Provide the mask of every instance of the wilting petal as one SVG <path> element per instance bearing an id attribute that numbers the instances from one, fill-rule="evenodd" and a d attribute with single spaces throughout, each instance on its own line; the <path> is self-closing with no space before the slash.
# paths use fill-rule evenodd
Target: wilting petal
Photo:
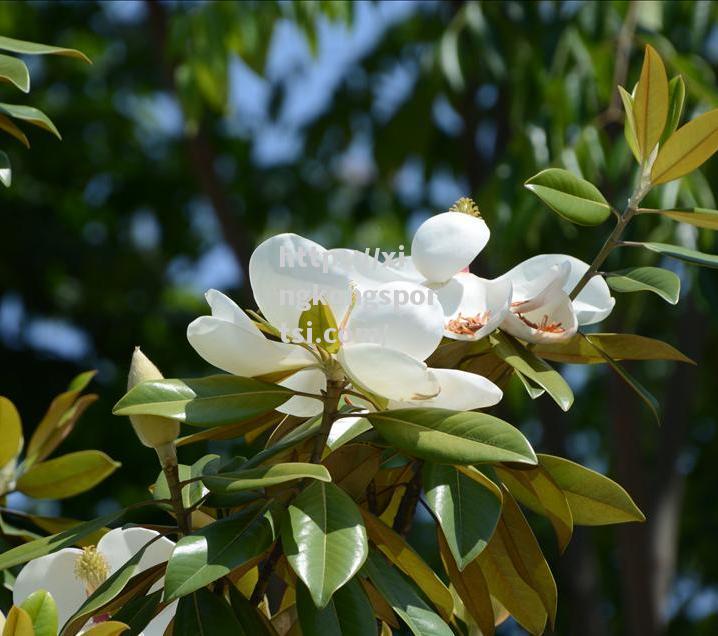
<path id="1" fill-rule="evenodd" d="M 527 342 L 537 343 L 554 342 L 571 338 L 576 333 L 578 325 L 575 312 L 568 294 L 559 289 L 548 302 L 541 306 L 525 313 L 515 310 L 507 314 L 501 326 L 503 330 Z"/>
<path id="2" fill-rule="evenodd" d="M 187 339 L 201 357 L 214 366 L 233 374 L 248 377 L 253 377 L 283 370 L 298 369 L 313 363 L 314 359 L 309 352 L 297 345 L 269 340 L 261 334 L 247 329 L 240 325 L 209 316 L 203 316 L 194 320 L 187 328 Z"/>
<path id="3" fill-rule="evenodd" d="M 507 279 L 498 279 L 494 281 L 479 278 L 473 274 L 460 272 L 445 284 L 434 287 L 444 311 L 444 336 L 459 340 L 478 340 L 498 328 L 510 310 L 512 291 L 511 281 Z"/>
<path id="4" fill-rule="evenodd" d="M 326 390 L 326 375 L 319 369 L 312 368 L 301 370 L 279 383 L 282 386 L 298 391 L 314 394 L 316 394 L 320 399 L 314 399 L 302 396 L 295 396 L 290 399 L 275 410 L 283 413 L 299 417 L 311 417 L 322 412 L 323 405 L 319 391 Z"/>
<path id="5" fill-rule="evenodd" d="M 489 407 L 498 403 L 503 395 L 501 389 L 485 377 L 476 374 L 454 369 L 438 369 L 432 368 L 431 370 L 440 383 L 441 391 L 436 397 L 425 400 L 414 400 L 406 402 L 391 401 L 390 408 L 420 407 L 443 408 L 455 410 L 470 410 Z"/>
<path id="6" fill-rule="evenodd" d="M 131 527 L 129 528 L 116 528 L 103 535 L 97 545 L 97 549 L 105 558 L 110 568 L 110 575 L 119 569 L 147 544 L 160 535 L 156 531 L 140 527 Z M 165 537 L 159 537 L 144 552 L 138 564 L 138 573 L 160 563 L 166 562 L 169 558 L 174 547 L 174 543 Z"/>
<path id="7" fill-rule="evenodd" d="M 442 338 L 443 328 L 443 310 L 435 293 L 426 287 L 400 281 L 383 284 L 376 289 L 374 300 L 370 300 L 366 292 L 362 294 L 362 301 L 354 308 L 347 326 L 346 342 L 353 343 L 372 342 L 390 347 L 420 360 L 427 358 L 438 346 Z"/>
<path id="8" fill-rule="evenodd" d="M 266 319 L 275 327 L 290 329 L 297 327 L 300 314 L 309 307 L 313 298 L 323 298 L 329 305 L 339 321 L 349 305 L 351 297 L 350 277 L 346 270 L 334 263 L 331 254 L 321 245 L 295 234 L 280 234 L 261 243 L 252 254 L 249 265 L 249 277 L 256 302 Z"/>
<path id="9" fill-rule="evenodd" d="M 429 282 L 445 282 L 459 271 L 468 266 L 481 251 L 489 240 L 490 232 L 483 219 L 459 212 L 446 212 L 427 219 L 416 231 L 412 244 L 411 252 L 413 263 Z"/>
<path id="10" fill-rule="evenodd" d="M 58 622 L 61 627 L 80 607 L 87 597 L 84 585 L 74 574 L 75 563 L 82 554 L 82 550 L 74 548 L 65 548 L 54 553 L 34 559 L 26 564 L 17 576 L 13 591 L 13 603 L 18 606 L 31 594 L 37 590 L 43 589 L 50 593 L 56 603 L 58 612 Z"/>
<path id="11" fill-rule="evenodd" d="M 395 400 L 408 400 L 432 397 L 438 394 L 440 390 L 439 382 L 425 364 L 402 352 L 372 343 L 362 343 L 358 344 L 347 344 L 339 351 L 338 358 L 346 373 L 354 383 L 374 394 Z"/>

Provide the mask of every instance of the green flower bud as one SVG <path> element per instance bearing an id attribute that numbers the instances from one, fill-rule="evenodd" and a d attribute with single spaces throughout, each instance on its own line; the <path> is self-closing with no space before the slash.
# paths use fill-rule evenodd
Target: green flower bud
<path id="1" fill-rule="evenodd" d="M 141 442 L 148 447 L 156 449 L 174 442 L 179 434 L 179 422 L 164 417 L 149 415 L 131 415 L 129 418 L 134 429 Z M 141 352 L 140 348 L 136 347 L 133 354 L 128 379 L 128 391 L 140 383 L 145 381 L 163 379 L 163 375 L 151 361 Z"/>

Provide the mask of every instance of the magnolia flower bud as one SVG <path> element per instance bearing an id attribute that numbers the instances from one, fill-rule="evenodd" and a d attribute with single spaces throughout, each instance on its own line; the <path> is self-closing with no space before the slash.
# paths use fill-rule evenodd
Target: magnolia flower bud
<path id="1" fill-rule="evenodd" d="M 179 422 L 164 417 L 149 415 L 130 415 L 130 421 L 135 431 L 140 440 L 145 446 L 157 449 L 172 443 L 179 436 Z M 143 381 L 163 379 L 164 377 L 154 364 L 141 352 L 140 348 L 136 347 L 133 354 L 128 379 L 128 391 Z"/>

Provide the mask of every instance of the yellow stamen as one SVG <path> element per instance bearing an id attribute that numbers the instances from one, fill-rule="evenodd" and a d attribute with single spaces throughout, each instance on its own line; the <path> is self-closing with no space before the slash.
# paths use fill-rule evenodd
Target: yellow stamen
<path id="1" fill-rule="evenodd" d="M 95 592 L 100 585 L 106 580 L 109 574 L 109 564 L 102 554 L 98 552 L 95 546 L 83 548 L 83 553 L 77 558 L 74 568 L 74 576 L 84 583 L 88 596 Z"/>
<path id="2" fill-rule="evenodd" d="M 449 209 L 450 212 L 458 212 L 468 214 L 481 219 L 481 214 L 477 205 L 470 197 L 460 197 Z"/>
<path id="3" fill-rule="evenodd" d="M 463 316 L 460 312 L 456 318 L 448 321 L 446 329 L 451 332 L 460 335 L 468 335 L 470 336 L 475 334 L 488 323 L 490 316 L 490 311 L 486 311 L 473 316 Z"/>

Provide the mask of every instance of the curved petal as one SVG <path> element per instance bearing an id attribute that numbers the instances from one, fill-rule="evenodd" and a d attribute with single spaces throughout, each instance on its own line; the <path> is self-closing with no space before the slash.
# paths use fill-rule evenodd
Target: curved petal
<path id="1" fill-rule="evenodd" d="M 338 320 L 343 316 L 351 300 L 351 279 L 347 270 L 334 261 L 331 254 L 319 244 L 295 234 L 280 234 L 261 243 L 252 254 L 249 265 L 249 278 L 256 302 L 265 317 L 273 326 L 290 330 L 297 327 L 300 314 L 310 306 L 313 298 L 321 298 L 329 304 Z"/>
<path id="2" fill-rule="evenodd" d="M 524 313 L 515 310 L 507 315 L 501 326 L 507 332 L 527 342 L 538 343 L 555 342 L 569 339 L 577 332 L 578 324 L 569 295 L 559 289 L 548 302 L 541 306 Z"/>
<path id="3" fill-rule="evenodd" d="M 212 317 L 228 322 L 233 323 L 254 334 L 264 337 L 261 331 L 252 320 L 236 303 L 223 293 L 215 289 L 210 289 L 204 294 L 211 311 Z"/>
<path id="4" fill-rule="evenodd" d="M 395 400 L 408 400 L 432 397 L 438 394 L 440 390 L 439 382 L 425 364 L 402 352 L 372 343 L 346 344 L 337 356 L 345 371 L 355 384 L 374 394 Z"/>
<path id="5" fill-rule="evenodd" d="M 321 370 L 314 368 L 299 371 L 278 384 L 282 386 L 298 391 L 315 394 L 320 398 L 320 391 L 326 390 L 326 376 Z M 276 409 L 279 412 L 299 417 L 312 417 L 322 412 L 323 406 L 321 399 L 314 399 L 302 396 L 294 396 Z"/>
<path id="6" fill-rule="evenodd" d="M 459 271 L 468 266 L 481 251 L 489 240 L 490 232 L 483 219 L 459 212 L 446 212 L 427 219 L 417 230 L 413 239 L 411 251 L 413 263 L 426 279 L 432 282 L 445 282 Z"/>
<path id="7" fill-rule="evenodd" d="M 401 259 L 395 254 L 390 262 L 383 260 L 374 257 L 374 253 L 370 254 L 356 250 L 344 248 L 336 248 L 328 251 L 333 264 L 346 272 L 351 282 L 356 284 L 360 290 L 373 289 L 384 283 L 400 280 L 405 280 L 411 282 L 420 282 L 424 279 L 415 269 L 411 263 L 410 257 L 405 256 Z"/>
<path id="8" fill-rule="evenodd" d="M 163 636 L 169 624 L 176 613 L 178 601 L 175 601 L 166 607 L 156 616 L 152 619 L 140 634 L 140 636 Z"/>
<path id="9" fill-rule="evenodd" d="M 470 410 L 482 408 L 487 408 L 496 404 L 502 399 L 503 393 L 501 389 L 492 382 L 483 376 L 455 369 L 438 369 L 432 368 L 431 370 L 440 383 L 441 391 L 436 397 L 426 400 L 390 403 L 390 408 L 422 407 L 443 408 L 455 410 Z"/>
<path id="10" fill-rule="evenodd" d="M 65 548 L 54 553 L 34 559 L 26 564 L 17 576 L 13 591 L 13 603 L 18 606 L 31 594 L 39 589 L 43 589 L 50 593 L 56 603 L 58 612 L 58 625 L 63 625 L 80 607 L 87 597 L 83 583 L 74 576 L 75 561 L 82 555 L 82 550 L 74 548 Z"/>
<path id="11" fill-rule="evenodd" d="M 449 338 L 460 340 L 477 340 L 487 335 L 499 327 L 510 310 L 512 295 L 512 285 L 509 279 L 491 281 L 480 278 L 470 273 L 459 272 L 446 284 L 434 287 L 444 311 L 445 319 L 444 335 Z"/>
<path id="12" fill-rule="evenodd" d="M 282 370 L 300 368 L 316 362 L 310 353 L 301 347 L 291 344 L 269 340 L 259 333 L 246 329 L 241 325 L 209 316 L 203 316 L 194 320 L 187 328 L 187 339 L 196 352 L 210 364 L 230 373 L 246 377 L 254 377 Z"/>
<path id="13" fill-rule="evenodd" d="M 399 281 L 384 284 L 373 290 L 365 291 L 361 296 L 361 300 L 353 310 L 347 326 L 345 338 L 347 343 L 372 343 L 385 345 L 411 356 L 418 360 L 424 360 L 437 348 L 442 339 L 443 327 L 443 309 L 434 292 L 426 287 Z"/>
<path id="14" fill-rule="evenodd" d="M 119 569 L 147 544 L 160 535 L 156 531 L 140 527 L 131 527 L 129 528 L 116 528 L 103 535 L 97 545 L 97 550 L 104 556 L 110 567 L 111 574 Z M 145 551 L 138 564 L 138 573 L 168 560 L 174 547 L 174 542 L 163 536 L 153 542 Z"/>

